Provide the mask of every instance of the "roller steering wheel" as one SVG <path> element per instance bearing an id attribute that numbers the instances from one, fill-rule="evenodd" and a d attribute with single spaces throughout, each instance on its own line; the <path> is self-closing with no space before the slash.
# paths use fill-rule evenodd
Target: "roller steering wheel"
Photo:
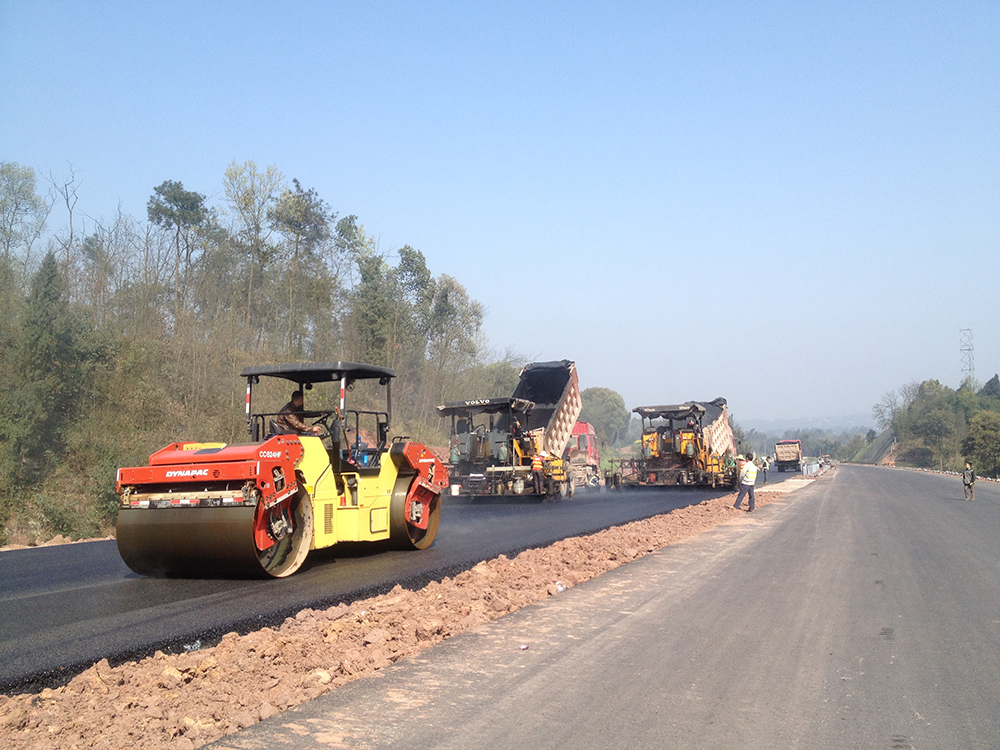
<path id="1" fill-rule="evenodd" d="M 324 430 L 321 432 L 316 434 L 321 440 L 331 436 L 331 429 L 328 421 L 331 416 L 339 417 L 339 410 L 335 410 L 323 413 L 312 422 L 312 426 L 321 426 Z"/>

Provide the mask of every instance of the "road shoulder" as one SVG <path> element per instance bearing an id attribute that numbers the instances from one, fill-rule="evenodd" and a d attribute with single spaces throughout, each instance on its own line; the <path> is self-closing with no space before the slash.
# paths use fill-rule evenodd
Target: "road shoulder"
<path id="1" fill-rule="evenodd" d="M 521 705 L 541 703 L 554 682 L 571 691 L 582 676 L 572 673 L 582 647 L 601 641 L 620 643 L 642 638 L 642 622 L 631 615 L 648 607 L 670 607 L 687 597 L 772 527 L 789 501 L 784 496 L 752 516 L 740 517 L 684 542 L 666 547 L 530 606 L 470 630 L 395 665 L 218 741 L 208 747 L 250 750 L 288 746 L 300 748 L 357 747 L 509 747 L 504 738 L 514 736 L 525 719 Z M 607 669 L 628 655 L 618 654 L 608 659 Z M 595 665 L 590 663 L 585 670 L 592 675 Z"/>

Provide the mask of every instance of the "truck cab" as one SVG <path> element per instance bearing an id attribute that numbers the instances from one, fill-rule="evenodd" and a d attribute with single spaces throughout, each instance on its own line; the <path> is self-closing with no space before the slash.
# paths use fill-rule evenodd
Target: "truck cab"
<path id="1" fill-rule="evenodd" d="M 600 469 L 600 457 L 597 434 L 592 424 L 578 421 L 574 426 L 564 457 L 569 462 L 574 488 L 597 487 L 604 483 Z"/>

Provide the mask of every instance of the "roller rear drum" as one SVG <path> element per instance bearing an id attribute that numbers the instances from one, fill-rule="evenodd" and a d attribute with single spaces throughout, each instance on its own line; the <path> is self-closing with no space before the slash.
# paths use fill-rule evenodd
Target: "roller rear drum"
<path id="1" fill-rule="evenodd" d="M 285 577 L 302 566 L 311 546 L 314 531 L 311 504 L 300 495 L 292 500 L 289 509 L 291 531 L 273 545 L 260 544 L 262 525 L 270 522 L 266 516 L 257 518 L 257 507 L 181 508 L 123 508 L 118 512 L 117 541 L 120 553 L 127 566 L 138 574 L 153 577 L 226 578 Z"/>

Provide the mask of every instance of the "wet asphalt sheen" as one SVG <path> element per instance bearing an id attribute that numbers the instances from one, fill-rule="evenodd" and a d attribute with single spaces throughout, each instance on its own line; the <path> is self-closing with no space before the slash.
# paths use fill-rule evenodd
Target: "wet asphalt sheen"
<path id="1" fill-rule="evenodd" d="M 429 550 L 410 552 L 391 551 L 380 545 L 342 545 L 311 553 L 303 569 L 286 580 L 169 580 L 144 578 L 133 573 L 123 564 L 113 540 L 0 553 L 0 692 L 37 689 L 60 682 L 104 657 L 115 662 L 160 650 L 178 650 L 195 645 L 208 646 L 229 631 L 244 632 L 278 624 L 302 608 L 327 606 L 387 591 L 398 583 L 413 588 L 468 568 L 480 561 L 657 514 L 723 494 L 718 491 L 679 488 L 663 491 L 578 493 L 575 499 L 543 503 L 471 504 L 445 499 L 438 538 Z"/>
<path id="2" fill-rule="evenodd" d="M 975 503 L 965 501 L 958 477 L 842 465 L 831 479 L 820 480 L 735 522 L 645 557 L 532 606 L 475 629 L 382 671 L 215 743 L 216 748 L 256 749 L 350 747 L 523 749 L 528 748 L 886 748 L 996 748 L 1000 744 L 1000 485 L 980 482 Z"/>

